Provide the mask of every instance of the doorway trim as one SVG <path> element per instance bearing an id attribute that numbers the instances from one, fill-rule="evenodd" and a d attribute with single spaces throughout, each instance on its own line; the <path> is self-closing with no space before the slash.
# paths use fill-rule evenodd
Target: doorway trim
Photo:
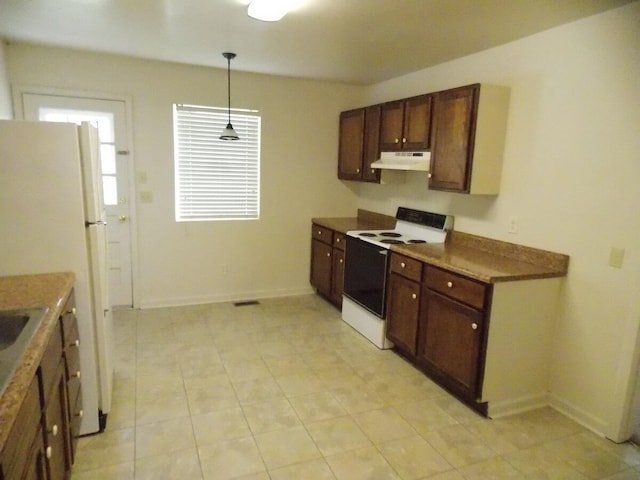
<path id="1" fill-rule="evenodd" d="M 129 213 L 131 221 L 130 236 L 131 247 L 132 307 L 135 309 L 139 308 L 139 287 L 140 283 L 139 274 L 137 226 L 137 209 L 135 155 L 135 149 L 133 141 L 133 117 L 132 112 L 133 98 L 129 95 L 92 91 L 67 89 L 24 84 L 20 84 L 12 86 L 12 96 L 15 119 L 25 119 L 23 99 L 23 94 L 32 94 L 61 96 L 93 100 L 101 100 L 122 101 L 125 106 L 125 115 L 127 123 L 126 134 L 129 148 L 128 165 L 130 182 L 128 191 L 129 199 L 135 199 Z"/>

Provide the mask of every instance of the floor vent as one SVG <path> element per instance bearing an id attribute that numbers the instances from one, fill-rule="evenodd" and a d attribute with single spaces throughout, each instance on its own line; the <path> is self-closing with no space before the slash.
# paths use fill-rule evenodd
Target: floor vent
<path id="1" fill-rule="evenodd" d="M 237 307 L 255 305 L 259 305 L 259 301 L 255 300 L 247 300 L 249 301 L 234 302 L 233 305 Z"/>

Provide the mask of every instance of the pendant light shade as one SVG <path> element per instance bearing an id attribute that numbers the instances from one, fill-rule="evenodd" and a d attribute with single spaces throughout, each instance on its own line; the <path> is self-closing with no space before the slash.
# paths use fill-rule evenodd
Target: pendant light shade
<path id="1" fill-rule="evenodd" d="M 239 140 L 239 137 L 235 131 L 232 125 L 230 115 L 231 96 L 230 91 L 230 60 L 236 57 L 235 53 L 228 52 L 224 52 L 222 55 L 227 59 L 228 65 L 228 123 L 224 130 L 219 138 L 222 140 Z"/>

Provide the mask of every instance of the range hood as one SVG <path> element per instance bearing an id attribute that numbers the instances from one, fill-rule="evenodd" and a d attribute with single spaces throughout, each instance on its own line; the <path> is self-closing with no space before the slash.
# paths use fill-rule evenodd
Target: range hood
<path id="1" fill-rule="evenodd" d="M 381 152 L 381 158 L 371 164 L 371 168 L 413 171 L 429 171 L 431 153 L 424 151 L 400 151 L 398 152 Z"/>

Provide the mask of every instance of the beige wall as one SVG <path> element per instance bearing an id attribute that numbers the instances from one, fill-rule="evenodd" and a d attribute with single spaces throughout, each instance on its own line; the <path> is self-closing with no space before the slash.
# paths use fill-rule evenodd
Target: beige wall
<path id="1" fill-rule="evenodd" d="M 9 119 L 13 118 L 13 112 L 10 91 L 10 86 L 6 61 L 6 45 L 0 37 L 0 119 Z"/>
<path id="2" fill-rule="evenodd" d="M 12 45 L 8 50 L 9 73 L 13 85 L 32 85 L 127 95 L 133 99 L 133 156 L 136 170 L 147 172 L 148 181 L 141 189 L 153 192 L 153 204 L 136 202 L 138 250 L 138 305 L 143 306 L 169 305 L 303 293 L 309 292 L 310 219 L 315 216 L 354 215 L 356 198 L 352 190 L 336 179 L 336 160 L 339 111 L 350 106 L 359 89 L 345 85 L 252 74 L 232 71 L 233 107 L 258 109 L 262 117 L 261 214 L 260 221 L 175 223 L 174 217 L 174 184 L 172 106 L 173 102 L 227 106 L 226 71 L 214 69 L 25 45 Z"/>
<path id="3" fill-rule="evenodd" d="M 632 359 L 640 317 L 640 37 L 640 2 L 473 55 L 373 86 L 368 93 L 368 104 L 478 82 L 511 86 L 511 96 L 501 192 L 497 197 L 473 197 L 427 190 L 425 174 L 411 174 L 404 186 L 360 186 L 358 206 L 391 214 L 399 204 L 454 214 L 455 229 L 570 254 L 570 271 L 564 287 L 562 314 L 555 321 L 555 348 L 551 374 L 550 391 L 555 404 L 597 430 L 615 438 L 624 409 L 625 393 L 636 361 Z M 608 266 L 609 248 L 620 247 L 626 251 L 622 270 Z M 520 232 L 515 235 L 506 232 L 510 215 L 519 217 Z"/>

